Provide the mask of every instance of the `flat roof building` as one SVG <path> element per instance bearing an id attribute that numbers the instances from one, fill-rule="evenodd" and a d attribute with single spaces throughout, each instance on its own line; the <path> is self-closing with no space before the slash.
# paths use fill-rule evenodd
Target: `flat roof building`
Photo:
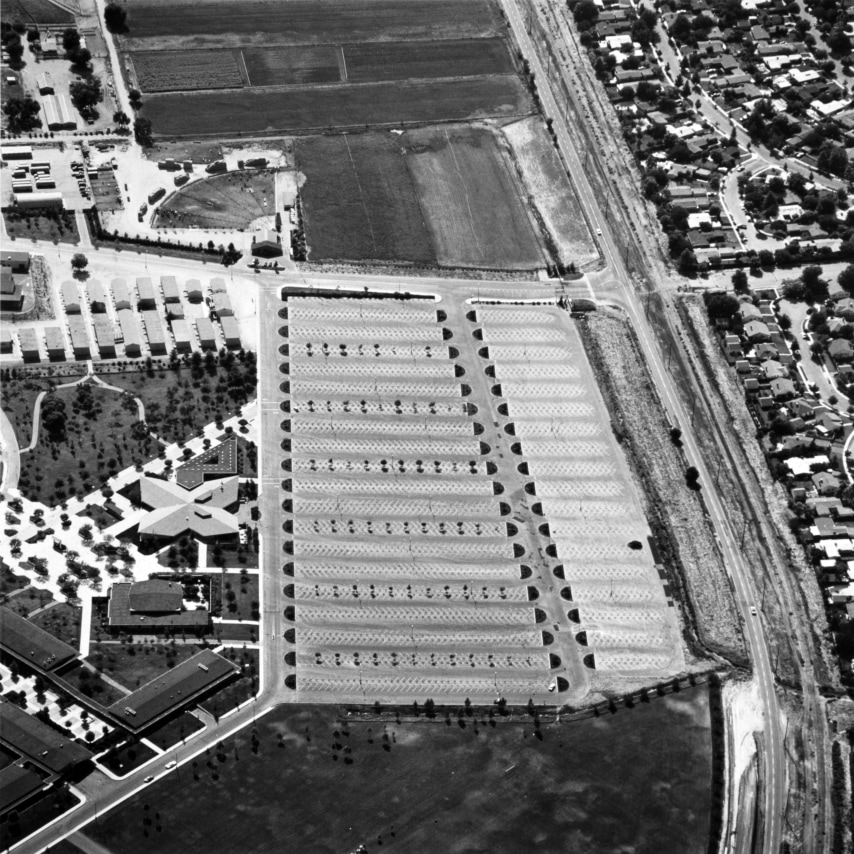
<path id="1" fill-rule="evenodd" d="M 187 352 L 191 350 L 192 346 L 192 340 L 188 325 L 184 319 L 174 319 L 171 323 L 171 329 L 175 342 L 176 349 L 180 352 Z"/>
<path id="2" fill-rule="evenodd" d="M 180 301 L 180 295 L 176 277 L 171 276 L 161 276 L 161 289 L 166 303 L 176 303 Z"/>
<path id="3" fill-rule="evenodd" d="M 81 314 L 81 303 L 78 285 L 75 281 L 67 280 L 61 284 L 61 297 L 67 314 Z"/>
<path id="4" fill-rule="evenodd" d="M 9 353 L 13 351 L 13 340 L 11 332 L 8 328 L 2 327 L 0 330 L 0 353 Z"/>
<path id="5" fill-rule="evenodd" d="M 189 301 L 195 303 L 201 302 L 203 298 L 202 286 L 198 279 L 189 279 L 186 284 L 186 294 Z"/>
<path id="6" fill-rule="evenodd" d="M 229 298 L 227 294 L 223 292 L 217 292 L 212 295 L 211 302 L 212 313 L 215 313 L 218 317 L 229 316 L 233 316 L 234 312 Z"/>
<path id="7" fill-rule="evenodd" d="M 44 672 L 51 671 L 78 657 L 78 651 L 5 606 L 0 606 L 0 649 L 22 662 L 37 670 Z"/>
<path id="8" fill-rule="evenodd" d="M 7 267 L 0 270 L 0 311 L 16 313 L 22 311 L 24 298 L 22 286 L 16 282 L 13 275 Z"/>
<path id="9" fill-rule="evenodd" d="M 24 362 L 36 362 L 40 361 L 40 356 L 38 342 L 35 329 L 28 327 L 23 327 L 18 330 L 18 337 Z"/>
<path id="10" fill-rule="evenodd" d="M 8 268 L 14 273 L 24 273 L 28 272 L 30 267 L 31 257 L 29 252 L 4 250 L 0 254 L 0 267 Z"/>
<path id="11" fill-rule="evenodd" d="M 148 344 L 152 355 L 160 355 L 166 353 L 167 349 L 167 345 L 166 336 L 161 319 L 157 311 L 152 310 L 142 311 L 143 323 Z"/>
<path id="12" fill-rule="evenodd" d="M 81 361 L 87 360 L 91 358 L 91 350 L 88 332 L 88 324 L 82 315 L 70 315 L 68 318 L 68 326 L 72 349 L 76 360 Z"/>
<path id="13" fill-rule="evenodd" d="M 241 345 L 239 324 L 235 317 L 227 315 L 220 317 L 220 322 L 226 347 L 230 349 L 239 349 Z"/>
<path id="14" fill-rule="evenodd" d="M 11 145 L 3 148 L 0 155 L 4 161 L 15 160 L 28 160 L 32 159 L 32 146 L 28 145 Z"/>
<path id="15" fill-rule="evenodd" d="M 194 702 L 210 690 L 236 675 L 240 669 L 235 664 L 206 648 L 109 707 L 108 712 L 126 727 L 136 733 Z"/>
<path id="16" fill-rule="evenodd" d="M 49 191 L 42 192 L 14 193 L 14 202 L 18 207 L 23 209 L 46 208 L 55 208 L 64 209 L 64 204 L 63 197 L 61 192 Z"/>
<path id="17" fill-rule="evenodd" d="M 210 280 L 210 290 L 211 294 L 224 293 L 228 292 L 225 279 L 221 277 L 216 277 Z"/>
<path id="18" fill-rule="evenodd" d="M 66 361 L 66 345 L 65 338 L 60 327 L 56 326 L 52 326 L 44 328 L 46 346 L 48 357 L 51 361 Z"/>
<path id="19" fill-rule="evenodd" d="M 44 778 L 34 771 L 18 764 L 11 764 L 0 770 L 0 814 L 7 812 L 25 801 L 36 793 L 41 791 L 45 784 Z"/>
<path id="20" fill-rule="evenodd" d="M 195 322 L 197 332 L 201 349 L 216 349 L 216 340 L 213 325 L 208 318 L 197 318 Z"/>
<path id="21" fill-rule="evenodd" d="M 185 315 L 184 305 L 180 302 L 176 302 L 174 303 L 170 303 L 166 305 L 167 318 L 168 320 L 179 319 L 183 319 Z"/>
<path id="22" fill-rule="evenodd" d="M 116 278 L 111 281 L 110 288 L 117 311 L 131 308 L 130 292 L 126 280 L 120 278 Z"/>
<path id="23" fill-rule="evenodd" d="M 99 352 L 100 358 L 105 359 L 116 358 L 115 339 L 115 332 L 113 324 L 107 316 L 103 315 L 93 315 L 92 322 L 96 342 Z"/>
<path id="24" fill-rule="evenodd" d="M 137 277 L 136 284 L 138 299 L 138 306 L 140 310 L 152 309 L 156 307 L 155 294 L 154 288 L 151 279 L 147 277 Z"/>
<path id="25" fill-rule="evenodd" d="M 121 331 L 121 339 L 123 342 L 126 356 L 130 358 L 135 358 L 141 356 L 141 338 L 138 324 L 136 318 L 131 310 L 127 308 L 123 308 L 117 312 L 119 322 Z"/>
<path id="26" fill-rule="evenodd" d="M 93 314 L 101 314 L 106 312 L 106 299 L 104 289 L 100 282 L 93 280 L 87 284 L 87 289 L 90 308 Z"/>
<path id="27" fill-rule="evenodd" d="M 41 95 L 55 94 L 54 84 L 52 76 L 47 70 L 38 75 L 36 79 L 38 88 Z"/>
<path id="28" fill-rule="evenodd" d="M 62 93 L 46 95 L 43 99 L 43 107 L 48 130 L 76 129 L 78 123 L 76 114 L 67 95 Z"/>

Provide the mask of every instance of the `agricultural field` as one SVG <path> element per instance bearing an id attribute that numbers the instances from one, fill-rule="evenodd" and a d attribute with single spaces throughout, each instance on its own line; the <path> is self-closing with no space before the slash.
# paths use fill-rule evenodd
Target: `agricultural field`
<path id="1" fill-rule="evenodd" d="M 74 24 L 74 14 L 67 9 L 48 0 L 4 0 L 1 17 L 3 21 L 13 24 L 20 23 L 27 25 L 32 24 Z"/>
<path id="2" fill-rule="evenodd" d="M 136 87 L 144 92 L 161 92 L 204 89 L 235 88 L 244 86 L 244 78 L 241 72 L 239 52 L 224 50 L 195 50 L 191 51 L 159 51 L 130 53 L 134 71 Z"/>
<path id="3" fill-rule="evenodd" d="M 307 177 L 301 191 L 304 221 L 311 260 L 400 260 L 432 264 L 436 258 L 418 199 L 417 190 L 407 167 L 405 154 L 399 138 L 391 135 L 361 135 L 327 136 L 296 141 L 296 157 L 298 170 Z"/>
<path id="4" fill-rule="evenodd" d="M 274 173 L 265 169 L 258 171 L 240 171 L 206 177 L 177 190 L 159 206 L 154 227 L 185 228 L 195 227 L 206 228 L 244 229 L 261 217 L 274 217 L 275 197 Z"/>
<path id="5" fill-rule="evenodd" d="M 708 696 L 703 687 L 672 694 L 606 716 L 576 721 L 504 717 L 477 708 L 452 710 L 454 721 L 440 710 L 435 719 L 348 716 L 343 709 L 284 705 L 259 718 L 255 727 L 225 740 L 222 746 L 151 785 L 83 830 L 91 839 L 123 854 L 150 854 L 154 838 L 158 854 L 208 850 L 254 854 L 285 849 L 312 854 L 332 854 L 365 849 L 400 854 L 433 851 L 460 854 L 467 852 L 563 854 L 569 850 L 595 854 L 704 854 L 707 846 L 711 798 L 711 749 Z M 152 815 L 158 818 L 150 828 L 144 821 Z"/>
<path id="6" fill-rule="evenodd" d="M 502 127 L 502 133 L 510 144 L 513 156 L 529 199 L 537 210 L 558 258 L 565 266 L 573 262 L 578 269 L 586 269 L 598 263 L 599 255 L 572 183 L 542 121 L 535 116 Z"/>
<path id="7" fill-rule="evenodd" d="M 288 4 L 215 2 L 197 3 L 144 0 L 129 9 L 128 33 L 117 40 L 136 70 L 130 81 L 146 94 L 142 113 L 152 121 L 157 136 L 287 132 L 334 127 L 351 128 L 379 125 L 529 115 L 534 105 L 518 77 L 505 37 L 502 17 L 494 0 L 433 0 L 416 4 L 399 0 L 358 0 L 348 4 L 316 3 L 299 0 Z M 192 99 L 177 100 L 172 92 L 189 93 L 201 89 Z"/>
<path id="8" fill-rule="evenodd" d="M 596 685 L 601 691 L 636 679 L 666 679 L 684 668 L 679 624 L 651 555 L 649 529 L 571 319 L 558 307 L 475 307 L 449 303 L 357 301 L 294 298 L 287 300 L 288 368 L 285 466 L 291 475 L 284 492 L 285 530 L 292 539 L 284 571 L 295 629 L 296 685 L 300 701 L 361 700 L 368 696 L 405 704 L 426 697 L 490 701 L 498 694 L 518 703 L 554 697 L 573 704 Z"/>
<path id="9" fill-rule="evenodd" d="M 521 197 L 521 190 L 491 132 L 486 128 L 421 129 L 410 134 L 408 163 L 419 191 L 419 197 L 429 225 L 439 264 L 452 267 L 491 267 L 515 269 L 529 269 L 545 265 L 544 255 Z"/>
<path id="10" fill-rule="evenodd" d="M 478 127 L 456 126 L 439 130 L 422 129 L 395 136 L 372 134 L 297 140 L 297 168 L 307 178 L 300 192 L 310 261 L 345 259 L 358 261 L 381 260 L 438 264 L 450 267 L 493 267 L 528 270 L 545 264 L 542 247 L 521 198 L 521 191 L 492 130 Z"/>
<path id="11" fill-rule="evenodd" d="M 145 99 L 143 115 L 152 121 L 156 133 L 163 136 L 204 135 L 232 137 L 238 134 L 284 132 L 338 128 L 362 129 L 372 125 L 399 126 L 404 123 L 421 123 L 529 115 L 534 109 L 529 95 L 516 75 L 495 75 L 454 80 L 408 81 L 401 83 L 379 83 L 365 86 L 331 85 L 313 88 L 251 88 L 234 91 L 156 94 Z"/>

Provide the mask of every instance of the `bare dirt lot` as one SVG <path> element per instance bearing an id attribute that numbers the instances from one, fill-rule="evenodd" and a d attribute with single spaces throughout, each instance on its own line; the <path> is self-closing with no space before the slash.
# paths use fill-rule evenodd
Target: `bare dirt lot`
<path id="1" fill-rule="evenodd" d="M 327 854 L 355 851 L 362 843 L 369 852 L 467 854 L 471 852 L 561 854 L 574 850 L 592 854 L 702 854 L 706 851 L 711 797 L 711 753 L 707 691 L 699 687 L 599 718 L 556 724 L 542 717 L 537 730 L 531 718 L 510 720 L 475 709 L 472 714 L 397 722 L 389 716 L 364 720 L 341 709 L 285 705 L 258 720 L 255 750 L 248 730 L 225 742 L 218 756 L 214 750 L 158 781 L 84 831 L 94 839 L 123 854 L 183 854 L 187 851 L 215 850 L 224 854 L 254 854 L 282 850 Z"/>
<path id="2" fill-rule="evenodd" d="M 544 255 L 521 196 L 521 189 L 491 131 L 483 128 L 441 128 L 415 131 L 408 136 L 408 163 L 417 185 L 440 265 L 455 267 L 490 267 L 512 269 L 528 269 L 544 265 Z"/>

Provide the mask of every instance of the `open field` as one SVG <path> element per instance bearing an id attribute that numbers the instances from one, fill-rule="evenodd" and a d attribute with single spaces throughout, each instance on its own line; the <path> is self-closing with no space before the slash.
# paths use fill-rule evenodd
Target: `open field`
<path id="1" fill-rule="evenodd" d="M 297 85 L 340 82 L 342 78 L 341 69 L 341 49 L 334 45 L 318 45 L 316 46 L 295 46 L 260 48 L 247 48 L 243 50 L 243 57 L 251 86 Z"/>
<path id="2" fill-rule="evenodd" d="M 400 136 L 373 134 L 315 138 L 297 142 L 297 166 L 307 179 L 301 190 L 309 260 L 392 260 L 448 266 L 480 266 L 527 269 L 545 265 L 544 257 L 509 166 L 490 129 L 455 126 L 447 129 L 410 131 Z"/>
<path id="3" fill-rule="evenodd" d="M 598 252 L 571 181 L 541 119 L 537 116 L 504 126 L 502 132 L 509 142 L 530 201 L 538 212 L 560 261 L 566 265 L 574 263 L 580 270 L 598 262 Z"/>
<path id="4" fill-rule="evenodd" d="M 189 184 L 173 193 L 159 206 L 155 222 L 155 227 L 186 228 L 190 227 L 240 229 L 244 228 L 260 217 L 273 217 L 275 213 L 275 190 L 273 173 L 265 169 L 258 171 L 240 171 L 207 177 Z"/>
<path id="5" fill-rule="evenodd" d="M 12 23 L 35 24 L 74 24 L 74 16 L 70 11 L 48 0 L 4 0 L 2 11 L 2 20 Z"/>
<path id="6" fill-rule="evenodd" d="M 440 265 L 448 266 L 528 269 L 544 265 L 544 258 L 527 212 L 520 198 L 520 190 L 491 132 L 480 128 L 442 128 L 414 131 L 408 137 L 408 164 L 412 172 L 429 226 Z"/>
<path id="7" fill-rule="evenodd" d="M 190 94 L 173 93 L 153 95 L 145 100 L 142 114 L 152 121 L 155 133 L 165 136 L 177 136 L 190 134 L 232 136 L 241 133 L 291 132 L 334 127 L 363 128 L 367 125 L 391 125 L 526 115 L 534 111 L 529 95 L 516 75 L 494 75 L 456 80 L 420 81 L 401 83 L 381 83 L 367 86 L 335 85 L 306 89 L 254 89 Z"/>
<path id="8" fill-rule="evenodd" d="M 253 750 L 249 730 L 226 741 L 219 755 L 201 756 L 86 828 L 86 835 L 124 854 L 149 854 L 155 837 L 158 854 L 210 849 L 229 854 L 290 850 L 314 854 L 338 854 L 365 845 L 367 850 L 406 854 L 436 851 L 458 854 L 469 852 L 565 854 L 569 850 L 595 854 L 702 854 L 706 851 L 710 804 L 711 754 L 707 692 L 695 688 L 601 718 L 555 724 L 541 719 L 537 738 L 533 721 L 492 718 L 477 710 L 448 726 L 442 716 L 397 723 L 390 717 L 361 720 L 329 707 L 282 706 L 257 721 L 257 748 Z M 146 829 L 142 818 L 157 813 L 158 826 Z"/>
<path id="9" fill-rule="evenodd" d="M 435 264 L 435 255 L 419 203 L 416 189 L 408 170 L 400 141 L 392 135 L 361 135 L 324 137 L 296 141 L 297 168 L 308 178 L 301 189 L 304 219 L 310 259 L 319 261 L 344 258 L 352 260 L 403 260 Z"/>
<path id="10" fill-rule="evenodd" d="M 239 53 L 227 50 L 193 50 L 189 51 L 147 51 L 130 54 L 136 78 L 137 86 L 142 92 L 157 92 L 241 87 L 245 83 L 240 67 Z"/>
<path id="11" fill-rule="evenodd" d="M 73 212 L 67 211 L 58 212 L 49 216 L 40 214 L 36 212 L 20 213 L 12 210 L 4 210 L 2 214 L 8 236 L 20 240 L 39 240 L 77 244 L 79 240 L 79 233 Z"/>
<path id="12" fill-rule="evenodd" d="M 128 34 L 121 39 L 126 45 L 138 49 L 140 44 L 150 45 L 153 39 L 160 49 L 242 44 L 257 45 L 321 44 L 381 40 L 479 38 L 501 34 L 502 20 L 496 5 L 485 0 L 426 0 L 415 4 L 406 0 L 354 0 L 345 4 L 310 0 L 293 0 L 286 4 L 273 0 L 202 2 L 166 0 L 136 0 L 129 9 Z"/>

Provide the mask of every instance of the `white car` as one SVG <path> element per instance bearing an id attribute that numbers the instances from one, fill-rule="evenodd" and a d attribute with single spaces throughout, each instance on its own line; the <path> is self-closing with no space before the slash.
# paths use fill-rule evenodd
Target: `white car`
<path id="1" fill-rule="evenodd" d="M 154 779 L 154 776 L 146 776 L 144 779 L 144 783 L 149 784 L 147 783 L 151 783 Z"/>
<path id="2" fill-rule="evenodd" d="M 602 230 L 599 228 L 597 228 L 596 231 L 596 235 L 598 236 L 602 236 Z"/>
<path id="3" fill-rule="evenodd" d="M 178 763 L 174 760 L 167 762 L 164 768 L 169 769 L 174 768 L 177 764 Z"/>
<path id="4" fill-rule="evenodd" d="M 751 604 L 750 609 L 750 614 L 753 616 L 757 616 L 757 610 L 755 606 Z"/>

